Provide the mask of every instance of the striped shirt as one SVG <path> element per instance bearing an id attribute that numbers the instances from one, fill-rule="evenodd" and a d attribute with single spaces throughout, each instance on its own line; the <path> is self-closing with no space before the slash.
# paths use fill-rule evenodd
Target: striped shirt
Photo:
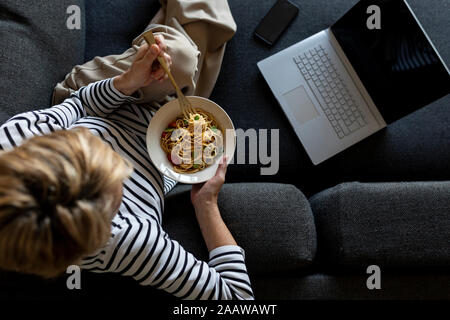
<path id="1" fill-rule="evenodd" d="M 197 259 L 176 241 L 170 239 L 161 227 L 164 204 L 164 195 L 175 185 L 174 181 L 164 178 L 153 165 L 148 155 L 146 147 L 146 130 L 154 112 L 135 104 L 136 98 L 124 95 L 114 87 L 112 79 L 106 79 L 81 88 L 62 103 L 47 109 L 23 113 L 13 117 L 0 127 L 0 149 L 10 150 L 29 137 L 51 133 L 56 130 L 68 129 L 80 126 L 88 128 L 92 133 L 100 137 L 116 151 L 131 162 L 134 168 L 132 175 L 123 182 L 123 198 L 118 212 L 112 220 L 111 236 L 107 244 L 89 257 L 85 257 L 80 264 L 81 268 L 96 272 L 112 272 L 132 277 L 143 285 L 149 285 L 166 291 L 182 299 L 253 299 L 253 294 L 245 263 L 244 250 L 238 246 L 224 246 L 216 248 L 209 252 L 209 261 L 205 262 Z"/>

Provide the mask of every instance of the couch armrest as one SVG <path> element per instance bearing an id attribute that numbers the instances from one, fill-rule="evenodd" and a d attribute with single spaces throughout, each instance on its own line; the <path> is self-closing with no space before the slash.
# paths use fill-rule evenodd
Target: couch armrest
<path id="1" fill-rule="evenodd" d="M 446 267 L 450 265 L 450 182 L 367 183 L 354 183 L 345 183 L 324 191 L 312 197 L 310 201 L 315 218 L 318 237 L 318 260 L 328 264 L 341 266 L 366 267 L 372 264 L 377 264 L 381 267 Z"/>
<path id="2" fill-rule="evenodd" d="M 246 260 L 248 269 L 251 274 L 264 274 L 274 272 L 297 270 L 310 264 L 315 256 L 316 242 L 316 235 L 312 212 L 307 199 L 298 189 L 291 185 L 268 183 L 236 183 L 224 185 L 219 195 L 219 207 L 224 220 L 237 242 L 246 251 Z M 190 201 L 190 186 L 177 186 L 167 197 L 163 223 L 163 227 L 170 237 L 180 242 L 185 248 L 193 253 L 199 258 L 207 259 L 207 252 Z"/>

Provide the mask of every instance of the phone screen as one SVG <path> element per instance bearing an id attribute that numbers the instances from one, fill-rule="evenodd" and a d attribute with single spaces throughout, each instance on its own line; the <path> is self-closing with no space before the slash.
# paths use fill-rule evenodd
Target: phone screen
<path id="1" fill-rule="evenodd" d="M 262 40 L 267 43 L 271 45 L 275 42 L 293 19 L 298 13 L 299 8 L 287 0 L 278 0 L 275 4 L 269 11 L 257 27 L 255 31 L 255 35 Z"/>

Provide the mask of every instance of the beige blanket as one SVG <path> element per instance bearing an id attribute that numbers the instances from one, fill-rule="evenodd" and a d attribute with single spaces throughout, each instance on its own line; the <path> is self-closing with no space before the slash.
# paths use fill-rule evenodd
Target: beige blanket
<path id="1" fill-rule="evenodd" d="M 151 20 L 144 32 L 133 40 L 131 48 L 119 55 L 112 55 L 104 57 L 96 57 L 92 60 L 82 65 L 75 66 L 65 79 L 55 87 L 53 95 L 53 105 L 60 103 L 73 92 L 90 83 L 119 75 L 130 66 L 138 49 L 144 42 L 142 34 L 150 30 L 155 34 L 163 34 L 167 47 L 167 52 L 171 55 L 173 63 L 172 72 L 178 84 L 186 95 L 194 95 L 209 97 L 217 79 L 221 66 L 226 43 L 236 33 L 236 25 L 226 0 L 160 0 L 162 6 L 160 10 Z M 165 80 L 161 83 L 155 82 L 141 90 L 139 103 L 157 107 L 170 99 L 176 93 L 169 81 Z"/>

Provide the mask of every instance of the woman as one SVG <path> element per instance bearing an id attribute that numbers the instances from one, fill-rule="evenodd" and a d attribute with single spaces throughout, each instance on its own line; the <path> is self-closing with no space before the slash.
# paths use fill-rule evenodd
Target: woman
<path id="1" fill-rule="evenodd" d="M 48 109 L 23 113 L 12 118 L 0 128 L 0 196 L 0 268 L 50 277 L 57 276 L 73 263 L 93 272 L 113 272 L 132 277 L 144 285 L 150 285 L 185 299 L 254 299 L 245 264 L 243 250 L 238 246 L 221 218 L 217 203 L 217 195 L 224 181 L 226 170 L 225 161 L 220 165 L 215 176 L 205 184 L 192 186 L 191 198 L 201 230 L 209 252 L 209 263 L 198 260 L 175 241 L 171 240 L 161 227 L 164 189 L 168 190 L 174 182 L 163 183 L 163 179 L 151 162 L 146 151 L 145 134 L 152 112 L 133 103 L 137 90 L 165 77 L 164 71 L 154 62 L 158 55 L 162 55 L 170 66 L 171 62 L 162 38 L 157 38 L 157 44 L 150 47 L 143 44 L 130 68 L 119 76 L 93 83 L 81 88 L 62 103 Z"/>

